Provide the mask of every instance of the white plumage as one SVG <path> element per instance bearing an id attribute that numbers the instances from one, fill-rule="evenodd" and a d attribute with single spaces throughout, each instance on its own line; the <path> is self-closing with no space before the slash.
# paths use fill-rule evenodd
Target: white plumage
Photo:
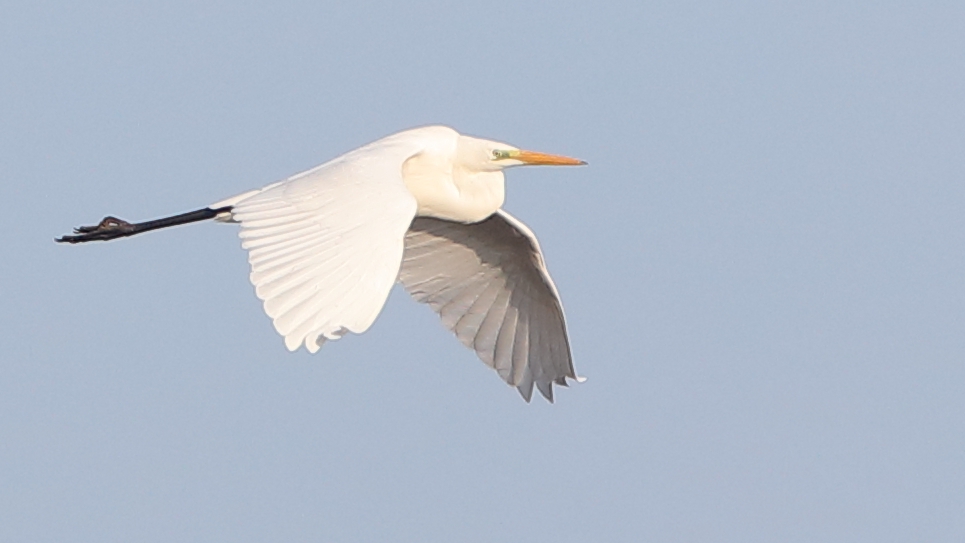
<path id="1" fill-rule="evenodd" d="M 570 158 L 520 150 L 510 145 L 464 136 L 447 127 L 430 126 L 397 133 L 345 154 L 315 168 L 282 181 L 218 202 L 203 210 L 135 225 L 109 216 L 96 227 L 82 227 L 58 240 L 72 243 L 112 239 L 172 225 L 211 218 L 240 224 L 241 245 L 248 251 L 254 290 L 289 350 L 304 346 L 314 354 L 326 341 L 367 330 L 379 314 L 394 283 L 399 280 L 416 300 L 427 304 L 441 316 L 443 324 L 529 402 L 534 385 L 551 402 L 553 398 L 552 384 L 566 385 L 566 378 L 576 379 L 559 295 L 545 267 L 536 238 L 527 227 L 500 208 L 505 198 L 503 168 L 528 164 L 576 165 L 584 162 Z"/>

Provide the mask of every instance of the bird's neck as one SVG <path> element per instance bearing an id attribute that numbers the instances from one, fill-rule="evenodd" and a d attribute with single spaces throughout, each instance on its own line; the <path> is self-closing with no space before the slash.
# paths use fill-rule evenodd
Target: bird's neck
<path id="1" fill-rule="evenodd" d="M 483 172 L 472 172 L 456 167 L 441 168 L 439 164 L 432 163 L 431 158 L 421 155 L 408 160 L 405 164 L 403 176 L 408 189 L 415 197 L 419 206 L 417 214 L 465 223 L 472 223 L 486 219 L 502 206 L 505 197 L 504 177 L 501 171 Z"/>

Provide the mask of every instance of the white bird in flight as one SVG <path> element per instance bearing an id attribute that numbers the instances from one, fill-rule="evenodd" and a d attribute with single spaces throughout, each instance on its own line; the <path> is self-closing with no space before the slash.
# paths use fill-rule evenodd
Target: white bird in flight
<path id="1" fill-rule="evenodd" d="M 457 338 L 530 402 L 533 385 L 552 403 L 554 383 L 566 387 L 566 379 L 581 380 L 574 370 L 561 303 L 532 230 L 503 210 L 505 168 L 526 165 L 584 165 L 582 160 L 518 149 L 512 145 L 465 136 L 445 126 L 429 126 L 395 133 L 300 174 L 188 213 L 135 224 L 107 216 L 97 226 L 81 227 L 55 241 L 71 243 L 115 239 L 165 227 L 211 219 L 240 224 L 242 245 L 249 253 L 250 279 L 270 318 L 291 352 L 303 347 L 315 354 L 325 341 L 368 330 L 379 313 L 397 279 L 417 302 L 428 303 Z"/>

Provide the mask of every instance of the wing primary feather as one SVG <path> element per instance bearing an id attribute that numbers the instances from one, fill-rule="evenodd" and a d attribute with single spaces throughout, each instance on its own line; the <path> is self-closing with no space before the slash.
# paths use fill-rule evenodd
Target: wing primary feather
<path id="1" fill-rule="evenodd" d="M 506 311 L 502 324 L 499 329 L 494 352 L 494 366 L 501 378 L 508 383 L 512 385 L 512 361 L 513 345 L 515 338 L 517 316 L 516 309 L 510 305 Z"/>
<path id="2" fill-rule="evenodd" d="M 463 344 L 468 347 L 473 348 L 482 325 L 504 286 L 504 281 L 497 277 L 490 282 L 484 291 L 480 294 L 469 308 L 454 325 L 452 329 Z"/>
<path id="3" fill-rule="evenodd" d="M 331 248 L 327 248 L 320 251 L 313 251 L 309 249 L 304 249 L 285 255 L 279 255 L 276 260 L 265 261 L 251 264 L 253 270 L 250 276 L 251 282 L 257 285 L 271 283 L 283 279 L 287 275 L 308 267 L 323 265 L 330 260 L 334 261 L 336 251 Z"/>
<path id="4" fill-rule="evenodd" d="M 495 358 L 496 354 L 496 347 L 501 327 L 508 309 L 511 292 L 503 289 L 499 294 L 488 312 L 473 341 L 473 347 L 479 357 L 491 367 L 496 368 Z"/>
<path id="5" fill-rule="evenodd" d="M 537 380 L 536 383 L 537 388 L 544 397 L 548 402 L 552 403 L 554 402 L 552 385 L 552 381 L 541 381 Z"/>
<path id="6" fill-rule="evenodd" d="M 450 330 L 455 330 L 455 326 L 463 316 L 465 316 L 488 286 L 486 282 L 477 280 L 473 282 L 464 289 L 460 291 L 444 306 L 439 309 L 439 313 L 442 319 L 443 325 Z"/>
<path id="7" fill-rule="evenodd" d="M 263 217 L 257 218 L 245 217 L 246 226 L 253 229 L 260 229 L 301 222 L 311 219 L 312 212 L 293 212 L 280 215 L 276 213 L 265 213 Z"/>
<path id="8" fill-rule="evenodd" d="M 304 234 L 306 231 L 310 232 L 314 230 L 316 226 L 314 222 L 310 220 L 301 220 L 299 221 L 290 221 L 272 226 L 258 227 L 249 227 L 243 222 L 245 226 L 241 232 L 240 237 L 247 242 L 251 243 L 260 242 L 269 242 L 273 243 Z"/>
<path id="9" fill-rule="evenodd" d="M 294 238 L 288 241 L 261 248 L 254 249 L 249 254 L 249 263 L 253 265 L 258 265 L 265 261 L 269 261 L 275 258 L 290 254 L 316 250 L 324 244 L 331 237 L 321 233 L 317 233 L 298 238 Z"/>
<path id="10" fill-rule="evenodd" d="M 517 316 L 511 359 L 511 378 L 506 381 L 510 384 L 515 385 L 523 381 L 523 377 L 526 372 L 533 373 L 529 363 L 530 340 L 529 323 L 528 318 L 524 312 L 517 308 L 515 312 Z"/>
<path id="11" fill-rule="evenodd" d="M 527 375 L 525 380 L 523 382 L 516 386 L 517 389 L 525 401 L 528 403 L 531 401 L 533 388 L 533 382 L 531 376 Z"/>

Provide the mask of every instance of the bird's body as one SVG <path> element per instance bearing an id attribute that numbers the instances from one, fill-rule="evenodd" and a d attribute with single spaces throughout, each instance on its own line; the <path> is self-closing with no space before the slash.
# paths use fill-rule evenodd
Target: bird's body
<path id="1" fill-rule="evenodd" d="M 250 277 L 265 310 L 291 351 L 304 345 L 311 353 L 348 332 L 362 333 L 373 324 L 397 279 L 418 300 L 430 304 L 457 337 L 529 400 L 534 385 L 552 401 L 552 383 L 566 385 L 566 378 L 575 379 L 559 296 L 547 272 L 535 237 L 527 227 L 500 209 L 505 198 L 503 168 L 526 164 L 580 165 L 582 161 L 520 150 L 505 144 L 461 135 L 448 127 L 430 126 L 393 134 L 288 179 L 216 203 L 202 210 L 146 223 L 132 224 L 109 217 L 96 227 L 83 227 L 57 241 L 76 242 L 111 239 L 167 226 L 211 218 L 240 224 L 243 247 L 249 251 Z"/>

